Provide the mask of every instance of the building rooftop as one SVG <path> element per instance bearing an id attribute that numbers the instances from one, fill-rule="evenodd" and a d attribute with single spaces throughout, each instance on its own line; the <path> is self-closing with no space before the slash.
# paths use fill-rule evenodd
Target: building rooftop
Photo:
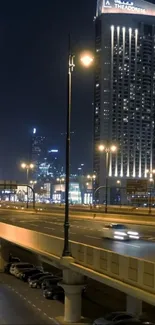
<path id="1" fill-rule="evenodd" d="M 149 2 L 141 0 L 127 0 L 98 0 L 97 2 L 97 6 L 96 15 L 97 17 L 105 13 L 113 13 L 119 14 L 117 13 L 124 14 L 133 14 L 144 15 L 155 16 L 155 5 Z"/>

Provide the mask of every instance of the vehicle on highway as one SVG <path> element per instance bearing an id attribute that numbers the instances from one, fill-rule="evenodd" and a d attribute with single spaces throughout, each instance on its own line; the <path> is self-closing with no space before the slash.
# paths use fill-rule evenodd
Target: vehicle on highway
<path id="1" fill-rule="evenodd" d="M 43 294 L 44 298 L 49 299 L 60 300 L 64 300 L 64 291 L 62 287 L 55 285 L 54 285 L 50 287 L 44 290 L 43 289 Z"/>
<path id="2" fill-rule="evenodd" d="M 29 286 L 32 288 L 41 288 L 42 282 L 46 279 L 52 279 L 53 277 L 52 273 L 51 275 L 45 275 L 39 278 L 40 279 L 33 280 L 29 282 Z"/>
<path id="3" fill-rule="evenodd" d="M 29 277 L 33 275 L 39 274 L 43 274 L 44 273 L 36 268 L 32 268 L 34 269 L 26 269 L 25 271 L 25 269 L 20 272 L 19 274 L 19 278 L 25 282 L 27 282 Z"/>
<path id="4" fill-rule="evenodd" d="M 47 289 L 53 285 L 55 285 L 60 281 L 63 279 L 61 277 L 57 277 L 53 276 L 53 277 L 48 279 L 44 279 L 41 285 L 41 287 L 43 290 Z"/>
<path id="5" fill-rule="evenodd" d="M 29 283 L 42 277 L 46 275 L 51 275 L 51 273 L 47 272 L 41 272 L 43 273 L 38 274 L 40 273 L 30 276 L 28 279 L 28 283 Z"/>
<path id="6" fill-rule="evenodd" d="M 4 270 L 4 272 L 9 274 L 10 273 L 10 269 L 13 263 L 19 263 L 20 261 L 21 260 L 17 257 L 12 257 L 12 261 L 6 264 Z"/>
<path id="7" fill-rule="evenodd" d="M 120 240 L 129 240 L 133 239 L 138 240 L 140 237 L 138 232 L 130 229 L 125 225 L 121 224 L 112 223 L 112 224 L 105 225 L 103 229 L 102 236 L 104 238 Z"/>
<path id="8" fill-rule="evenodd" d="M 28 263 L 21 262 L 17 263 L 13 263 L 10 268 L 10 274 L 17 276 L 16 275 L 21 269 L 28 268 L 33 268 L 34 266 L 35 265 Z"/>
<path id="9" fill-rule="evenodd" d="M 132 321 L 130 320 L 135 320 L 135 316 L 132 314 L 125 312 L 113 312 L 109 314 L 104 317 L 99 318 L 94 321 L 93 324 L 94 325 L 108 325 L 115 324 L 120 322 L 129 320 Z M 137 319 L 136 320 L 137 322 Z"/>

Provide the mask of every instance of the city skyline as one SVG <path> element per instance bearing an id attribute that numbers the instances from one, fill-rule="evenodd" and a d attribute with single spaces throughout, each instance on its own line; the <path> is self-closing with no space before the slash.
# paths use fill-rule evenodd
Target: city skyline
<path id="1" fill-rule="evenodd" d="M 76 62 L 77 68 L 74 74 L 72 129 L 75 133 L 72 137 L 72 165 L 75 167 L 84 161 L 91 170 L 92 131 L 93 109 L 92 103 L 93 101 L 93 71 L 83 70 L 78 64 L 78 55 L 82 49 L 93 49 L 93 18 L 95 13 L 96 1 L 92 0 L 90 4 L 79 1 L 79 8 L 74 8 L 73 3 L 70 1 L 66 4 L 53 3 L 47 0 L 45 4 L 36 2 L 27 1 L 26 5 L 15 2 L 14 5 L 10 2 L 9 7 L 3 2 L 0 15 L 1 17 L 1 74 L 0 79 L 1 87 L 0 94 L 1 116 L 1 127 L 0 131 L 1 145 L 0 178 L 5 179 L 9 179 L 14 178 L 19 180 L 24 177 L 19 168 L 21 162 L 29 158 L 29 145 L 30 133 L 33 127 L 37 127 L 40 133 L 44 134 L 51 139 L 51 146 L 56 144 L 64 156 L 65 152 L 65 139 L 61 133 L 65 133 L 66 120 L 65 116 L 66 108 L 66 90 L 67 60 L 67 42 L 68 32 L 72 31 L 72 38 L 73 48 L 77 55 Z M 54 12 L 59 12 L 59 25 L 58 27 L 57 17 L 52 14 Z M 78 153 L 79 163 L 75 157 L 76 152 Z M 85 120 L 87 120 L 87 130 L 85 130 Z M 70 20 L 70 9 L 73 14 Z M 80 24 L 78 30 L 77 26 L 80 19 Z M 57 29 L 57 33 L 52 32 Z M 62 29 L 64 34 L 62 39 Z M 81 116 L 83 120 L 81 124 Z"/>

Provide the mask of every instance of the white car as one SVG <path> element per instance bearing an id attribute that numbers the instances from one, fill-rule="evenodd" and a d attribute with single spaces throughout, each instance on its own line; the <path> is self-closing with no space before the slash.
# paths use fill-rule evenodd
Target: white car
<path id="1" fill-rule="evenodd" d="M 19 270 L 26 268 L 32 268 L 34 267 L 33 264 L 28 263 L 24 263 L 20 262 L 21 263 L 13 263 L 10 268 L 10 274 L 11 274 L 15 276 L 17 276 L 19 272 Z"/>
<path id="2" fill-rule="evenodd" d="M 131 230 L 126 226 L 122 224 L 108 224 L 110 225 L 105 225 L 103 229 L 102 237 L 111 239 L 122 240 L 126 240 L 133 239 L 138 240 L 140 237 L 138 232 L 136 231 Z"/>

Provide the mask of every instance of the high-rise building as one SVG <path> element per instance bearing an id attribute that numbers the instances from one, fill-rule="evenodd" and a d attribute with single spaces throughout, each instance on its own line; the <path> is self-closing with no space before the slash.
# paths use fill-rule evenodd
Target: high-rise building
<path id="1" fill-rule="evenodd" d="M 117 144 L 118 148 L 117 154 L 110 154 L 109 169 L 109 178 L 115 182 L 117 178 L 145 178 L 147 169 L 152 170 L 153 164 L 154 121 L 155 115 L 155 5 L 141 0 L 98 0 L 95 21 L 95 46 L 96 50 L 95 59 L 95 87 L 94 110 L 94 170 L 97 175 L 98 185 L 105 185 L 105 155 L 98 151 L 98 145 L 107 141 Z"/>
<path id="2" fill-rule="evenodd" d="M 37 135 L 37 131 L 35 127 L 33 130 L 33 133 L 31 137 L 30 161 L 34 164 L 35 168 L 34 166 L 33 176 L 34 178 L 38 178 L 37 177 L 39 170 L 39 165 L 42 163 L 46 153 L 46 143 L 45 145 L 46 138 L 43 136 Z"/>

